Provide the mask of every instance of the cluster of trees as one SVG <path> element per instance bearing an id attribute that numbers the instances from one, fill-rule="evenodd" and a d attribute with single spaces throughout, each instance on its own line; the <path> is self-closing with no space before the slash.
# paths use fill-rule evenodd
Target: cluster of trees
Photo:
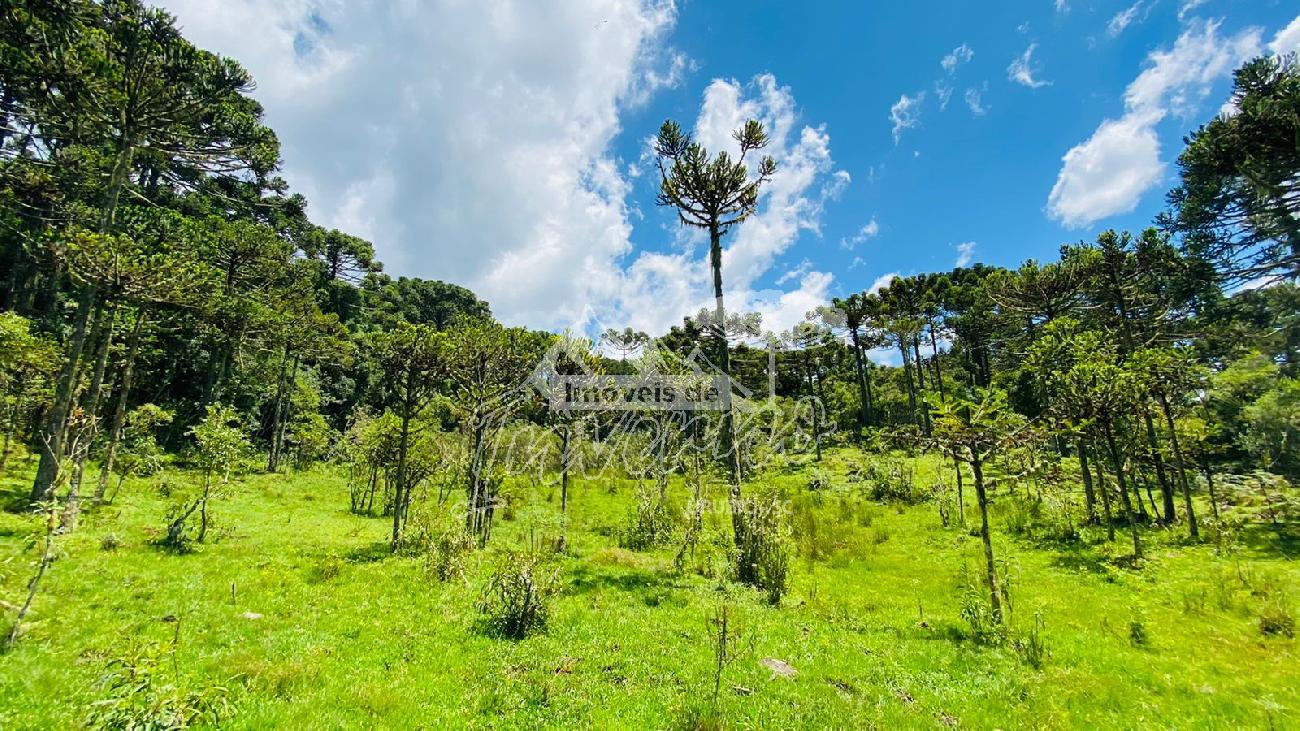
<path id="1" fill-rule="evenodd" d="M 286 459 L 309 460 L 323 456 L 359 408 L 380 412 L 395 404 L 382 335 L 407 324 L 446 330 L 458 321 L 490 321 L 488 305 L 460 286 L 384 275 L 370 242 L 311 223 L 305 201 L 276 176 L 280 148 L 250 93 L 254 80 L 234 61 L 196 48 L 178 33 L 174 18 L 137 0 L 9 2 L 0 11 L 0 335 L 3 341 L 5 459 L 20 442 L 40 453 L 30 499 L 45 503 L 62 473 L 70 522 L 74 521 L 87 457 L 96 456 L 103 464 L 93 498 L 98 502 L 123 456 L 131 469 L 140 461 L 132 445 L 152 443 L 156 435 L 172 450 L 192 446 L 191 429 L 220 403 L 265 452 L 267 470 L 278 470 Z M 169 418 L 153 419 L 146 438 L 131 428 L 161 407 Z"/>
<path id="2" fill-rule="evenodd" d="M 763 187 L 776 172 L 761 124 L 749 121 L 734 133 L 741 155 L 710 152 L 669 121 L 654 141 L 661 177 L 659 203 L 709 234 L 714 305 L 657 338 L 630 330 L 606 332 L 607 358 L 583 340 L 501 326 L 473 292 L 442 282 L 386 276 L 370 242 L 311 223 L 305 201 L 276 176 L 280 150 L 241 66 L 186 42 L 170 16 L 137 0 L 14 0 L 0 10 L 0 386 L 3 390 L 4 461 L 21 444 L 40 455 L 30 502 L 60 501 L 67 526 L 75 526 L 88 460 L 100 463 L 93 501 L 105 500 L 111 475 L 152 467 L 163 449 L 192 454 L 205 473 L 203 493 L 186 508 L 204 517 L 211 489 L 236 453 L 264 453 L 267 472 L 332 456 L 352 462 L 354 511 L 391 516 L 393 547 L 400 546 L 414 498 L 435 474 L 454 474 L 466 497 L 465 531 L 486 542 L 501 485 L 497 443 L 504 424 L 522 420 L 553 441 L 565 507 L 575 456 L 617 431 L 613 415 L 576 419 L 550 411 L 525 385 L 546 352 L 568 354 L 550 364 L 555 372 L 629 372 L 629 357 L 649 346 L 670 369 L 698 356 L 752 392 L 813 400 L 811 448 L 819 458 L 824 435 L 936 447 L 971 470 L 987 531 L 985 462 L 999 451 L 1029 447 L 1031 470 L 1074 457 L 1088 521 L 1131 527 L 1136 555 L 1142 520 L 1185 521 L 1193 538 L 1199 529 L 1191 493 L 1226 465 L 1300 477 L 1300 293 L 1299 72 L 1293 58 L 1261 58 L 1236 72 L 1235 113 L 1217 118 L 1193 135 L 1178 162 L 1183 176 L 1154 228 L 1061 247 L 1058 260 L 1007 269 L 982 265 L 897 278 L 883 288 L 839 299 L 787 333 L 763 333 L 758 317 L 724 309 L 722 240 L 756 210 Z M 749 526 L 766 520 L 741 493 L 749 438 L 737 431 L 729 389 L 719 417 L 693 421 L 652 416 L 636 422 L 660 460 L 649 472 L 663 488 L 669 468 L 702 475 L 702 453 L 728 482 L 736 547 L 760 557 L 772 551 Z M 668 444 L 717 443 L 669 465 Z"/>

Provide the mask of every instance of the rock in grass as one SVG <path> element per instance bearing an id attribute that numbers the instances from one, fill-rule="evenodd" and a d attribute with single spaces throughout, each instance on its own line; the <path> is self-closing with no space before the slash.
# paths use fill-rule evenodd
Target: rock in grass
<path id="1" fill-rule="evenodd" d="M 770 679 L 775 679 L 778 677 L 791 678 L 797 675 L 797 670 L 784 661 L 773 658 L 763 658 L 758 664 L 771 670 L 772 674 Z"/>
<path id="2" fill-rule="evenodd" d="M 259 620 L 263 618 L 263 614 L 247 611 L 240 615 L 241 618 L 248 620 Z"/>

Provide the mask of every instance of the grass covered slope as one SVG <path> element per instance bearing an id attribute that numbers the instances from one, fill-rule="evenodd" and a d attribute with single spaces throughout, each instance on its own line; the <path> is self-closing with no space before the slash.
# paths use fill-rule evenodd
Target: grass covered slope
<path id="1" fill-rule="evenodd" d="M 993 540 L 1010 582 L 1012 636 L 1001 643 L 978 642 L 961 611 L 981 569 L 980 540 L 961 527 L 943 528 L 936 506 L 874 503 L 865 484 L 846 476 L 856 455 L 843 451 L 827 459 L 830 487 L 809 492 L 809 469 L 771 476 L 746 489 L 780 492 L 791 507 L 793 587 L 779 607 L 722 577 L 729 519 L 719 508 L 706 515 L 705 541 L 679 571 L 680 529 L 666 546 L 640 553 L 618 547 L 634 503 L 635 482 L 578 480 L 570 491 L 569 553 L 547 560 L 559 584 L 546 631 L 515 642 L 482 633 L 475 605 L 491 572 L 507 554 L 555 535 L 559 490 L 516 488 L 486 550 L 470 555 L 463 580 L 437 581 L 425 557 L 388 554 L 388 521 L 351 515 L 343 473 L 332 468 L 237 479 L 213 506 L 216 540 L 182 556 L 156 548 L 172 500 L 159 494 L 157 479 L 129 482 L 115 503 L 88 514 L 77 533 L 63 538 L 19 644 L 0 660 L 0 729 L 77 727 L 105 709 L 178 697 L 224 705 L 223 728 L 312 727 L 681 727 L 706 719 L 713 693 L 715 660 L 708 619 L 727 603 L 737 654 L 722 672 L 717 716 L 729 727 L 1285 727 L 1300 705 L 1300 664 L 1294 639 L 1261 633 L 1261 616 L 1291 606 L 1300 573 L 1271 536 L 1251 534 L 1235 552 L 1182 544 L 1179 529 L 1145 531 L 1149 560 L 1139 571 L 1123 567 L 1123 533 L 1113 548 L 1092 528 L 1072 543 L 1007 532 L 1030 509 L 1021 498 L 996 490 Z M 39 546 L 29 545 L 35 517 L 0 514 L 0 597 L 20 604 Z M 25 493 L 26 473 L 7 475 L 0 485 L 11 497 Z M 686 501 L 687 486 L 673 483 L 674 517 Z M 132 694 L 146 676 L 123 671 L 121 660 L 148 674 L 149 690 Z M 196 478 L 167 472 L 173 491 Z M 925 477 L 935 465 L 922 457 L 917 470 Z"/>

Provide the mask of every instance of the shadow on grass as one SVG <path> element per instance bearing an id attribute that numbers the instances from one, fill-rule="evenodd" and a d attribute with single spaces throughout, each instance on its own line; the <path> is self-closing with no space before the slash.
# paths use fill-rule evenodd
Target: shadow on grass
<path id="1" fill-rule="evenodd" d="M 570 589 L 576 593 L 585 593 L 606 589 L 614 589 L 631 593 L 635 593 L 648 589 L 672 589 L 677 587 L 672 577 L 647 571 L 622 569 L 617 571 L 606 571 L 588 566 L 580 566 L 568 573 Z"/>
<path id="2" fill-rule="evenodd" d="M 389 540 L 380 540 L 356 547 L 348 551 L 344 556 L 347 562 L 360 564 L 380 562 L 393 555 Z"/>

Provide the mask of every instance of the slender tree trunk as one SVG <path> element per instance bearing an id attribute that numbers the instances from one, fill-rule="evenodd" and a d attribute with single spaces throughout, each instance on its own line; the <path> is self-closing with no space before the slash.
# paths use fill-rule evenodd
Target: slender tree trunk
<path id="1" fill-rule="evenodd" d="M 561 467 L 561 534 L 558 546 L 562 552 L 567 548 L 567 509 L 570 474 L 572 430 L 572 423 L 566 419 L 562 430 Z"/>
<path id="2" fill-rule="evenodd" d="M 1095 525 L 1098 521 L 1096 505 L 1096 497 L 1090 472 L 1086 445 L 1083 436 L 1079 435 L 1076 439 L 1076 446 L 1080 467 L 1081 475 L 1085 492 L 1086 509 L 1089 523 Z"/>
<path id="3" fill-rule="evenodd" d="M 1103 421 L 1102 426 L 1104 434 L 1113 464 L 1126 520 L 1129 525 L 1134 548 L 1134 559 L 1139 561 L 1142 557 L 1140 540 L 1137 522 L 1133 514 L 1131 502 L 1125 481 L 1123 461 L 1116 444 L 1111 426 L 1108 421 Z"/>
<path id="4" fill-rule="evenodd" d="M 1199 539 L 1199 529 L 1192 501 L 1190 485 L 1185 464 L 1176 429 L 1171 407 L 1167 398 L 1162 392 L 1159 396 L 1159 401 L 1165 418 L 1176 467 L 1180 480 L 1184 501 L 1184 508 L 1188 517 L 1190 537 L 1194 540 Z"/>
<path id="5" fill-rule="evenodd" d="M 733 417 L 729 346 L 726 330 L 726 313 L 723 293 L 721 231 L 720 223 L 716 217 L 710 223 L 710 255 L 715 301 L 715 322 L 717 342 L 717 367 L 726 380 L 722 395 L 722 409 L 721 440 L 731 485 L 730 494 L 734 540 L 738 547 L 743 543 L 746 532 L 745 520 L 743 510 L 741 485 L 742 473 Z"/>
<path id="6" fill-rule="evenodd" d="M 909 363 L 910 358 L 908 352 L 906 341 L 901 335 L 898 339 L 900 353 L 902 361 L 906 384 L 909 404 L 913 420 L 919 428 L 923 428 L 923 424 L 922 419 L 917 408 L 917 400 L 916 391 L 913 382 L 911 370 Z"/>
<path id="7" fill-rule="evenodd" d="M 37 471 L 28 502 L 34 505 L 47 501 L 59 470 L 59 462 L 64 458 L 66 424 L 71 409 L 77 372 L 87 337 L 88 324 L 96 301 L 97 287 L 87 284 L 82 287 L 74 320 L 74 329 L 56 387 L 54 399 L 45 427 L 42 431 L 42 449 Z"/>
<path id="8" fill-rule="evenodd" d="M 954 466 L 956 475 L 957 493 L 957 498 L 959 514 L 959 525 L 965 526 L 964 511 L 964 482 L 963 473 L 960 462 L 954 454 Z"/>
<path id="9" fill-rule="evenodd" d="M 286 387 L 285 382 L 288 366 L 290 345 L 286 342 L 281 358 L 277 375 L 276 388 L 273 404 L 270 434 L 270 442 L 266 472 L 275 473 L 278 467 L 279 457 L 279 441 L 278 437 L 282 415 L 282 404 Z"/>
<path id="10" fill-rule="evenodd" d="M 850 327 L 851 341 L 854 357 L 860 399 L 861 425 L 864 429 L 872 424 L 872 404 L 867 382 L 866 370 L 864 364 L 864 359 L 857 327 Z"/>
<path id="11" fill-rule="evenodd" d="M 1167 524 L 1172 524 L 1176 519 L 1176 514 L 1173 485 L 1166 471 L 1158 440 L 1149 408 L 1144 402 L 1141 409 L 1145 432 L 1153 460 L 1156 474 L 1162 497 L 1162 521 Z"/>
<path id="12" fill-rule="evenodd" d="M 137 311 L 128 346 L 128 350 L 122 365 L 118 397 L 109 431 L 109 438 L 93 501 L 98 504 L 103 502 L 108 481 L 113 469 L 118 447 L 122 436 L 127 405 L 129 401 L 132 384 L 134 362 L 137 356 L 142 329 L 147 317 L 144 309 L 140 307 Z"/>
<path id="13" fill-rule="evenodd" d="M 937 340 L 935 335 L 933 322 L 931 321 L 929 331 L 930 341 L 932 346 L 933 360 L 935 374 L 935 378 L 941 399 L 946 402 L 947 398 L 942 373 L 939 354 L 937 347 Z"/>
<path id="14" fill-rule="evenodd" d="M 1114 542 L 1115 538 L 1114 523 L 1114 519 L 1109 490 L 1106 485 L 1102 464 L 1103 460 L 1099 458 L 1095 461 L 1096 477 L 1096 483 L 1097 489 L 1101 494 L 1108 537 L 1108 541 Z"/>
<path id="15" fill-rule="evenodd" d="M 924 364 L 920 352 L 920 334 L 914 334 L 912 338 L 912 345 L 915 358 L 918 394 L 918 398 L 921 403 L 921 410 L 922 428 L 927 437 L 931 434 L 931 421 L 928 407 L 925 403 L 924 399 L 926 388 L 924 376 Z"/>
<path id="16" fill-rule="evenodd" d="M 70 531 L 75 530 L 79 517 L 81 484 L 84 477 L 85 463 L 94 439 L 98 431 L 98 415 L 108 357 L 114 333 L 117 302 L 113 301 L 101 314 L 95 329 L 100 330 L 95 356 L 95 364 L 90 387 L 84 398 L 85 423 L 79 427 L 81 434 L 76 438 L 87 446 L 75 456 L 63 517 L 64 527 Z"/>
<path id="17" fill-rule="evenodd" d="M 1207 487 L 1210 498 L 1213 518 L 1217 521 L 1220 518 L 1217 498 L 1213 478 L 1213 473 L 1208 458 L 1203 456 L 1201 460 L 1201 466 L 1207 482 Z"/>
<path id="18" fill-rule="evenodd" d="M 982 458 L 977 450 L 971 449 L 971 462 L 981 519 L 981 538 L 985 558 L 987 578 L 990 592 L 991 605 L 994 621 L 1000 625 L 1003 620 L 1003 613 L 1001 601 L 1001 595 L 991 541 L 990 528 L 988 514 L 988 499 L 982 469 Z"/>

